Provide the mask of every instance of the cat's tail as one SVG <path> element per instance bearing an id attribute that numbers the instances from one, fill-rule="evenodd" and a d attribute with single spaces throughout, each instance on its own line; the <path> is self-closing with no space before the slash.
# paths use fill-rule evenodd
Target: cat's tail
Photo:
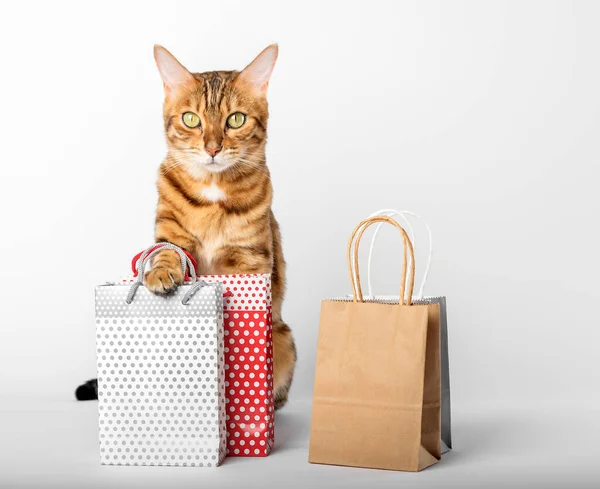
<path id="1" fill-rule="evenodd" d="M 98 394 L 97 379 L 92 379 L 77 387 L 75 394 L 76 399 L 80 401 L 93 400 L 98 400 Z"/>

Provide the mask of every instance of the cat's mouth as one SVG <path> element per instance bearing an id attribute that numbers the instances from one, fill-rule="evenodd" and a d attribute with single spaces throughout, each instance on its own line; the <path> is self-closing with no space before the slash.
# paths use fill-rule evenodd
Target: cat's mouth
<path id="1" fill-rule="evenodd" d="M 204 162 L 203 166 L 207 170 L 211 172 L 217 173 L 222 171 L 226 169 L 230 165 L 227 163 L 223 161 L 218 161 L 213 158 L 208 161 Z"/>

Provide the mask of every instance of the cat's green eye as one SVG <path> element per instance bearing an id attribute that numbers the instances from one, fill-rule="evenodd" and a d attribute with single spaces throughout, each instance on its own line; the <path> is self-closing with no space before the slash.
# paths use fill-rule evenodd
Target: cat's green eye
<path id="1" fill-rule="evenodd" d="M 239 128 L 245 123 L 246 117 L 243 113 L 239 112 L 235 112 L 228 117 L 227 122 L 227 126 L 233 129 L 237 129 Z"/>
<path id="2" fill-rule="evenodd" d="M 192 112 L 185 112 L 182 117 L 183 122 L 187 127 L 191 128 L 195 128 L 199 126 L 200 124 L 200 119 L 198 115 Z"/>

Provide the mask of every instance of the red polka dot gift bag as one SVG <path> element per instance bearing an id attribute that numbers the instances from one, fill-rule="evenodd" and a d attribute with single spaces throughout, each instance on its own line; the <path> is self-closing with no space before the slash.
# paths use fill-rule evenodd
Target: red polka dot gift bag
<path id="1" fill-rule="evenodd" d="M 269 274 L 241 274 L 239 275 L 217 275 L 201 276 L 201 279 L 209 283 L 221 282 L 225 288 L 224 311 L 224 324 L 225 386 L 226 390 L 227 452 L 228 456 L 262 457 L 269 454 L 274 443 L 273 349 L 272 342 L 271 293 L 271 279 Z"/>

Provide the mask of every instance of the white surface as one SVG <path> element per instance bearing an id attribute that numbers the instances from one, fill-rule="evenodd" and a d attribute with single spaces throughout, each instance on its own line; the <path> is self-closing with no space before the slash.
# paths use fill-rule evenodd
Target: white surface
<path id="1" fill-rule="evenodd" d="M 153 43 L 162 43 L 193 71 L 242 68 L 270 43 L 279 41 L 280 53 L 269 88 L 271 118 L 267 151 L 275 192 L 275 211 L 282 227 L 289 285 L 283 313 L 296 335 L 299 358 L 292 400 L 311 395 L 320 299 L 350 292 L 344 247 L 352 229 L 367 214 L 381 207 L 412 209 L 429 222 L 436 241 L 426 295 L 447 295 L 455 436 L 470 440 L 447 468 L 437 467 L 422 477 L 445 480 L 454 470 L 480 481 L 493 481 L 502 470 L 527 475 L 547 467 L 547 474 L 565 474 L 599 451 L 591 441 L 599 439 L 578 411 L 597 407 L 600 400 L 598 288 L 600 128 L 599 2 L 535 1 L 370 2 L 192 1 L 184 2 L 5 2 L 0 9 L 0 158 L 1 266 L 0 393 L 17 402 L 31 392 L 70 400 L 77 384 L 95 375 L 93 286 L 127 272 L 132 255 L 152 242 L 156 193 L 154 184 L 157 168 L 165 152 L 162 121 L 163 86 L 152 56 Z M 5 473 L 23 470 L 31 478 L 37 463 L 45 466 L 46 481 L 62 480 L 78 469 L 82 479 L 96 461 L 90 431 L 95 427 L 90 406 L 58 408 L 33 403 L 30 408 L 52 411 L 2 415 L 13 437 L 3 440 Z M 380 294 L 397 294 L 400 264 L 397 231 L 383 229 L 374 258 L 374 289 Z M 290 463 L 248 461 L 235 464 L 276 480 L 275 474 L 313 472 L 332 482 L 338 469 L 308 467 L 298 440 L 277 455 Z M 487 424 L 485 412 L 473 428 L 468 411 L 481 403 L 498 407 Z M 528 406 L 545 421 L 504 413 L 504 406 Z M 556 443 L 550 411 L 561 413 L 559 429 L 565 443 Z M 425 481 L 419 476 L 382 475 L 388 481 Z M 521 432 L 535 437 L 536 448 L 525 448 Z M 118 470 L 97 473 L 108 479 L 120 476 Z M 424 249 L 417 250 L 417 269 L 423 266 Z M 62 452 L 53 448 L 56 441 L 71 444 Z M 150 484 L 156 472 L 138 472 Z M 43 269 L 35 283 L 24 278 Z M 192 484 L 197 474 L 180 475 Z"/>
<path id="2" fill-rule="evenodd" d="M 276 447 L 269 457 L 260 459 L 227 458 L 219 468 L 121 467 L 99 466 L 96 402 L 77 403 L 73 401 L 31 399 L 26 403 L 3 403 L 0 409 L 0 461 L 0 487 L 7 489 L 40 487 L 65 489 L 80 488 L 212 488 L 282 487 L 289 488 L 322 487 L 357 488 L 387 487 L 480 489 L 523 488 L 597 488 L 600 477 L 596 454 L 597 439 L 591 433 L 600 429 L 600 422 L 596 412 L 573 408 L 550 409 L 537 406 L 522 406 L 518 409 L 500 405 L 460 411 L 455 418 L 455 449 L 438 464 L 419 473 L 409 473 L 317 465 L 307 463 L 310 403 L 299 399 L 276 416 Z"/>

